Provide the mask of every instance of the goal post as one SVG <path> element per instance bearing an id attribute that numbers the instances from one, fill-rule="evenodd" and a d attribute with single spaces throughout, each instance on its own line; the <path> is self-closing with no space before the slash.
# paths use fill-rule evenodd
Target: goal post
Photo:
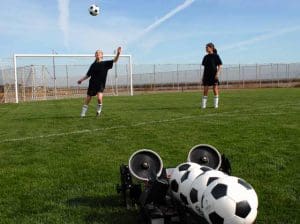
<path id="1" fill-rule="evenodd" d="M 78 97 L 86 94 L 86 90 L 88 85 L 88 80 L 81 85 L 78 85 L 76 81 L 86 74 L 90 65 L 94 62 L 95 58 L 94 54 L 14 54 L 13 60 L 14 72 L 14 88 L 15 102 L 18 103 L 21 101 L 54 99 L 63 98 Z M 133 87 L 132 56 L 128 54 L 121 54 L 118 61 L 108 73 L 105 93 L 113 95 L 133 95 Z M 112 60 L 116 56 L 113 54 L 104 54 L 103 60 Z"/>

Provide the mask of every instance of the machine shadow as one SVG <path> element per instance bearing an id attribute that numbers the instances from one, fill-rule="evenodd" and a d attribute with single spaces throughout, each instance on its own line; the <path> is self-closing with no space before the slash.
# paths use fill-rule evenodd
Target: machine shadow
<path id="1" fill-rule="evenodd" d="M 101 196 L 95 197 L 91 197 L 93 196 L 87 197 L 79 197 L 70 199 L 66 202 L 67 204 L 67 205 L 76 207 L 78 206 L 82 206 L 94 208 L 113 207 L 120 207 L 120 199 L 117 194 L 114 196 L 107 196 L 99 197 Z"/>
<path id="2" fill-rule="evenodd" d="M 103 196 L 91 197 L 93 196 L 86 197 L 82 197 L 72 198 L 66 201 L 66 204 L 70 207 L 86 207 L 90 208 L 90 211 L 86 213 L 83 217 L 84 223 L 96 223 L 117 224 L 115 223 L 122 224 L 126 224 L 131 223 L 133 224 L 137 222 L 137 210 L 128 210 L 121 205 L 120 196 L 118 195 L 114 195 L 112 196 Z"/>

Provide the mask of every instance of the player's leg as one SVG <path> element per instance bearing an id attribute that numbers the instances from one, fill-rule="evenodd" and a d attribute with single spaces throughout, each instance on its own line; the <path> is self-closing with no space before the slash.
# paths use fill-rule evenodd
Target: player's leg
<path id="1" fill-rule="evenodd" d="M 219 100 L 219 89 L 217 84 L 216 83 L 213 87 L 214 97 L 214 108 L 218 108 Z"/>
<path id="2" fill-rule="evenodd" d="M 83 105 L 81 113 L 81 117 L 85 117 L 86 113 L 88 109 L 88 106 L 92 98 L 92 96 L 88 95 L 87 95 L 84 101 L 84 105 Z"/>
<path id="3" fill-rule="evenodd" d="M 202 101 L 201 107 L 204 109 L 206 108 L 208 95 L 209 86 L 205 85 L 204 87 Z"/>
<path id="4" fill-rule="evenodd" d="M 97 95 L 98 104 L 97 107 L 97 116 L 99 116 L 101 114 L 103 101 L 103 92 L 98 92 Z"/>

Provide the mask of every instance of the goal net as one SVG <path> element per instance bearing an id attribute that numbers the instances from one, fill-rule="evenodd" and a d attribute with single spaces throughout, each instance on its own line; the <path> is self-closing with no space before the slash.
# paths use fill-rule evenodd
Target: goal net
<path id="1" fill-rule="evenodd" d="M 95 59 L 94 54 L 71 54 L 67 55 L 53 54 L 14 54 L 14 65 L 12 70 L 6 72 L 9 73 L 13 72 L 13 76 L 4 81 L 7 87 L 6 92 L 7 102 L 17 102 L 40 100 L 56 99 L 76 97 L 81 97 L 86 95 L 89 80 L 85 80 L 81 85 L 77 85 L 77 81 L 84 76 Z M 120 55 L 118 63 L 115 63 L 113 68 L 108 73 L 105 94 L 110 95 L 133 95 L 132 76 L 132 66 L 131 55 Z M 104 55 L 103 60 L 112 60 L 115 55 Z"/>

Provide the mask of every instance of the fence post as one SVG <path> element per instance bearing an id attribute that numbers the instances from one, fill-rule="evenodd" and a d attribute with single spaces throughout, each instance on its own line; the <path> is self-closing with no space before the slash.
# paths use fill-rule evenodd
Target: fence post
<path id="1" fill-rule="evenodd" d="M 288 87 L 292 86 L 290 84 L 290 64 L 287 64 L 287 69 L 288 83 Z"/>
<path id="2" fill-rule="evenodd" d="M 239 83 L 238 88 L 240 88 L 241 78 L 241 66 L 240 63 L 238 67 L 239 69 L 238 73 L 239 77 L 238 82 Z"/>
<path id="3" fill-rule="evenodd" d="M 56 70 L 55 59 L 53 55 L 52 61 L 53 71 L 54 85 L 54 91 L 55 99 L 57 99 L 57 94 L 56 79 Z"/>
<path id="4" fill-rule="evenodd" d="M 66 78 L 67 84 L 66 82 L 67 86 L 67 92 L 69 93 L 70 92 L 69 89 L 69 75 L 68 71 L 68 67 L 67 63 L 65 67 L 66 69 Z"/>
<path id="5" fill-rule="evenodd" d="M 244 70 L 244 66 L 242 66 L 242 70 L 243 84 L 243 88 L 245 88 L 245 83 Z"/>
<path id="6" fill-rule="evenodd" d="M 178 93 L 180 91 L 179 84 L 179 64 L 177 64 L 177 87 Z"/>
<path id="7" fill-rule="evenodd" d="M 45 67 L 46 66 L 42 65 L 42 76 L 44 88 L 44 100 L 48 99 L 47 98 L 47 91 L 46 86 L 45 71 Z"/>
<path id="8" fill-rule="evenodd" d="M 14 79 L 15 89 L 15 102 L 17 103 L 19 102 L 18 95 L 18 87 L 17 72 L 17 63 L 16 59 L 17 61 L 17 57 L 18 56 L 14 55 L 14 77 L 15 81 Z"/>
<path id="9" fill-rule="evenodd" d="M 274 71 L 273 73 L 274 68 L 274 64 L 272 62 L 271 64 L 271 76 L 272 80 L 271 81 L 272 85 L 272 89 L 274 86 Z"/>
<path id="10" fill-rule="evenodd" d="M 258 82 L 258 64 L 256 62 L 256 86 Z"/>
<path id="11" fill-rule="evenodd" d="M 261 89 L 262 85 L 261 74 L 261 67 L 262 66 L 258 65 L 258 69 L 259 79 L 259 86 Z"/>
<path id="12" fill-rule="evenodd" d="M 175 83 L 174 72 L 172 70 L 172 80 L 173 86 L 172 90 L 176 89 L 175 88 Z"/>
<path id="13" fill-rule="evenodd" d="M 154 76 L 153 79 L 153 90 L 155 90 L 156 78 L 156 64 L 154 64 L 153 71 Z"/>
<path id="14" fill-rule="evenodd" d="M 129 68 L 130 82 L 130 94 L 132 97 L 134 93 L 133 80 L 133 73 L 132 58 L 130 54 L 129 59 Z"/>
<path id="15" fill-rule="evenodd" d="M 185 70 L 185 88 L 187 91 L 187 70 Z"/>
<path id="16" fill-rule="evenodd" d="M 31 65 L 30 69 L 30 73 L 32 77 L 32 99 L 36 98 L 35 97 L 35 74 L 33 65 Z"/>
<path id="17" fill-rule="evenodd" d="M 25 93 L 26 95 L 25 88 L 24 73 L 25 72 L 21 72 L 21 81 L 20 88 L 22 88 L 21 93 L 22 93 L 21 97 L 23 98 L 23 102 L 25 102 Z M 24 70 L 24 68 L 21 69 Z"/>
<path id="18" fill-rule="evenodd" d="M 224 68 L 226 69 L 226 87 L 228 90 L 229 86 L 229 81 L 228 72 L 228 68 Z"/>
<path id="19" fill-rule="evenodd" d="M 278 89 L 280 85 L 279 84 L 279 64 L 277 63 L 276 69 L 277 83 L 277 87 Z"/>
<path id="20" fill-rule="evenodd" d="M 115 67 L 115 95 L 118 96 L 118 65 L 116 62 Z"/>

